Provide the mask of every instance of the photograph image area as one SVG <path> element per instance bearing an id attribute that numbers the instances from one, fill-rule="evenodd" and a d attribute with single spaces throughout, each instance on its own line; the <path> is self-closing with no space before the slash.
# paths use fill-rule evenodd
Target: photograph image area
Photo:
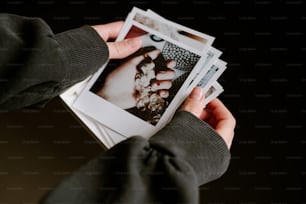
<path id="1" fill-rule="evenodd" d="M 151 33 L 141 28 L 136 25 L 132 25 L 125 36 L 125 38 L 140 37 L 142 40 L 142 48 L 132 55 L 124 59 L 110 61 L 99 76 L 90 89 L 90 91 L 100 97 L 114 105 L 117 106 L 152 125 L 156 125 L 159 121 L 186 80 L 200 59 L 201 56 L 179 46 L 167 41 L 161 36 Z"/>
<path id="2" fill-rule="evenodd" d="M 135 14 L 133 20 L 162 34 L 168 37 L 186 45 L 187 45 L 191 48 L 197 49 L 198 51 L 202 51 L 208 48 L 212 43 L 214 39 L 214 37 L 195 31 L 183 26 L 170 21 L 167 21 L 163 19 L 155 14 L 151 13 L 151 15 L 147 12 L 148 13 L 144 13 L 138 10 L 139 9 L 133 9 L 135 10 Z"/>

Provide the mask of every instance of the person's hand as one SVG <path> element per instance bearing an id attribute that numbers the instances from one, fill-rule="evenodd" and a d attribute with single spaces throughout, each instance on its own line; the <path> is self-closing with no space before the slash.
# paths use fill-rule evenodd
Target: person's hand
<path id="1" fill-rule="evenodd" d="M 139 69 L 146 70 L 147 75 L 154 74 L 155 76 L 154 80 L 147 81 L 151 87 L 151 91 L 158 93 L 162 98 L 167 98 L 169 95 L 168 90 L 172 84 L 172 79 L 174 78 L 175 74 L 174 70 L 170 69 L 175 66 L 175 61 L 168 61 L 166 65 L 168 69 L 157 73 L 154 72 L 155 64 L 153 61 L 155 59 L 160 55 L 160 51 L 156 49 L 132 58 L 131 58 L 109 73 L 106 78 L 102 88 L 97 92 L 97 94 L 112 103 L 124 109 L 132 108 L 136 106 L 138 93 L 136 85 L 136 76 L 140 73 Z M 150 59 L 149 62 L 144 62 L 148 60 L 146 59 Z"/>
<path id="2" fill-rule="evenodd" d="M 208 123 L 223 139 L 227 145 L 229 149 L 231 146 L 234 135 L 234 130 L 236 125 L 236 121 L 231 113 L 221 101 L 217 98 L 208 103 L 206 109 L 203 104 L 205 94 L 200 87 L 195 87 L 183 104 L 182 109 L 183 110 L 190 112 L 202 120 Z"/>
<path id="3" fill-rule="evenodd" d="M 115 42 L 106 42 L 114 39 L 118 36 L 121 29 L 124 23 L 123 21 L 117 21 L 110 23 L 101 25 L 97 25 L 91 26 L 100 36 L 107 44 L 109 51 L 109 59 L 120 59 L 128 56 L 132 54 L 138 50 L 141 46 L 142 42 L 140 38 L 138 37 L 130 38 Z"/>

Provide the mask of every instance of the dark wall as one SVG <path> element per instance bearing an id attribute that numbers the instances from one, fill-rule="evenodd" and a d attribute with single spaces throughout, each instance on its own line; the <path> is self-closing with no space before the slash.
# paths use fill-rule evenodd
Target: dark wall
<path id="1" fill-rule="evenodd" d="M 225 91 L 219 98 L 227 105 L 237 119 L 236 135 L 232 147 L 232 161 L 226 174 L 218 180 L 201 187 L 201 203 L 305 203 L 305 182 L 306 170 L 302 163 L 306 163 L 304 151 L 306 144 L 305 133 L 305 87 L 306 83 L 305 66 L 305 56 L 306 52 L 304 27 L 306 22 L 305 5 L 304 1 L 272 1 L 268 0 L 240 1 L 222 1 L 218 2 L 210 0 L 184 1 L 131 1 L 91 1 L 87 0 L 63 1 L 42 0 L 32 1 L 0 1 L 0 12 L 6 12 L 29 16 L 42 17 L 56 33 L 87 24 L 99 24 L 124 19 L 133 6 L 145 9 L 149 8 L 167 18 L 175 22 L 216 37 L 213 46 L 224 52 L 220 58 L 228 62 L 228 67 L 219 80 Z M 79 153 L 85 157 L 67 167 L 71 170 L 79 166 L 102 149 L 70 114 L 56 98 L 41 112 L 35 116 L 31 113 L 21 111 L 17 113 L 0 113 L 1 127 L 0 150 L 3 160 L 10 164 L 12 168 L 26 168 L 22 162 L 16 162 L 10 163 L 11 156 L 18 155 L 22 157 L 23 153 L 7 153 L 11 151 L 10 144 L 15 148 L 33 146 L 22 143 L 25 132 L 29 132 L 29 136 L 37 134 L 49 134 L 50 141 L 46 146 L 54 141 L 54 135 L 59 135 L 63 138 L 71 137 L 71 134 L 78 134 L 77 138 L 74 142 L 78 146 L 66 145 L 71 155 Z M 36 188 L 25 185 L 21 179 L 10 186 L 12 172 L 0 166 L 0 179 L 6 179 L 7 183 L 0 185 L 0 202 L 12 202 L 17 199 L 7 196 L 2 200 L 4 194 L 11 193 L 25 196 Z M 45 124 L 54 124 L 48 129 L 32 129 L 24 121 L 30 115 L 31 120 L 49 118 Z M 69 156 L 59 156 L 65 155 L 64 150 L 59 150 L 58 155 L 53 161 L 55 165 L 60 165 L 66 161 Z M 36 183 L 45 178 L 41 175 L 31 177 Z M 92 146 L 82 145 L 85 141 L 92 141 Z M 12 137 L 19 138 L 18 142 L 10 142 Z M 80 131 L 76 133 L 71 127 L 77 127 Z M 24 172 L 18 176 L 29 178 Z M 69 124 L 62 129 L 59 124 Z M 37 141 L 42 142 L 44 138 L 40 137 Z M 63 177 L 53 177 L 56 181 Z M 37 198 L 27 196 L 29 200 Z M 86 156 L 79 152 L 87 152 Z M 18 127 L 23 131 L 16 131 Z M 50 114 L 55 116 L 50 118 Z"/>

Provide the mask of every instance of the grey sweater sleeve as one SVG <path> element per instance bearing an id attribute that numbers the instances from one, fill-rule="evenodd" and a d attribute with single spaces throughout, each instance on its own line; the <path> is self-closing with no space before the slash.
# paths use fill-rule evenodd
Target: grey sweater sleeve
<path id="1" fill-rule="evenodd" d="M 177 159 L 184 161 L 192 168 L 195 173 L 197 185 L 201 185 L 216 179 L 222 175 L 226 170 L 229 164 L 230 154 L 224 141 L 208 124 L 202 121 L 189 112 L 183 111 L 179 111 L 170 123 L 157 134 L 150 139 L 151 146 L 170 155 L 172 155 Z"/>
<path id="2" fill-rule="evenodd" d="M 149 140 L 136 136 L 126 140 L 120 143 L 91 161 L 62 182 L 52 191 L 42 199 L 41 203 L 108 203 L 112 204 L 117 203 L 145 204 L 156 203 L 198 203 L 198 186 L 220 177 L 226 170 L 229 163 L 230 155 L 224 142 L 220 136 L 204 122 L 187 112 L 181 111 L 176 114 L 171 122 Z M 85 26 L 77 29 L 54 35 L 51 30 L 41 19 L 23 17 L 7 14 L 0 14 L 0 109 L 10 110 L 27 106 L 46 101 L 59 94 L 68 87 L 94 73 L 108 59 L 108 52 L 106 44 L 91 27 Z"/>
<path id="3" fill-rule="evenodd" d="M 58 95 L 70 86 L 80 81 L 96 71 L 108 59 L 108 49 L 105 42 L 99 36 L 90 26 L 85 26 L 55 35 L 46 23 L 42 19 L 36 18 L 31 18 L 10 14 L 0 14 L 0 109 L 10 110 L 33 105 L 39 103 L 43 103 Z"/>
<path id="4" fill-rule="evenodd" d="M 149 140 L 147 140 L 139 136 L 132 137 L 118 144 L 98 157 L 94 159 L 57 185 L 52 191 L 41 200 L 42 204 L 65 203 L 83 204 L 86 203 L 99 203 L 112 204 L 116 203 L 137 204 L 164 203 L 179 204 L 196 204 L 199 202 L 198 187 L 203 184 L 218 178 L 224 174 L 228 167 L 230 159 L 230 154 L 225 143 L 219 135 L 206 124 L 188 112 L 181 111 L 176 114 L 171 122 L 164 128 Z"/>

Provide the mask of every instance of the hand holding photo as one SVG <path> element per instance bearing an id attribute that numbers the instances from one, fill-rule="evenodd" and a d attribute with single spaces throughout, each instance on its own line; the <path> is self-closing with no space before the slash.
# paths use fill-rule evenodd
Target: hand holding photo
<path id="1" fill-rule="evenodd" d="M 111 146 L 125 138 L 136 135 L 140 135 L 147 138 L 151 136 L 167 124 L 177 109 L 195 85 L 200 86 L 206 91 L 207 103 L 223 91 L 222 86 L 216 81 L 226 68 L 226 62 L 219 59 L 221 52 L 211 46 L 214 39 L 213 37 L 167 20 L 150 10 L 144 11 L 134 7 L 129 14 L 116 41 L 136 37 L 142 39 L 142 46 L 137 52 L 123 59 L 111 59 L 89 79 L 82 91 L 78 90 L 78 95 L 73 102 L 69 104 L 74 111 L 87 115 L 94 124 L 95 132 L 102 134 L 107 146 Z"/>

